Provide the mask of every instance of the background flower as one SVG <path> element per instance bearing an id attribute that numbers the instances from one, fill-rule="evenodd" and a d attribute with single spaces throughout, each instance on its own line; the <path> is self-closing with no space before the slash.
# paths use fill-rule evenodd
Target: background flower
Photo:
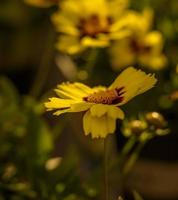
<path id="1" fill-rule="evenodd" d="M 74 54 L 84 50 L 89 47 L 105 47 L 109 45 L 111 39 L 119 39 L 123 37 L 128 34 L 128 30 L 123 29 L 126 22 L 123 17 L 121 21 L 121 17 L 128 3 L 127 0 L 96 0 L 94 4 L 93 1 L 87 0 L 66 0 L 61 3 L 59 11 L 53 15 L 52 19 L 55 25 L 57 31 L 63 35 L 60 35 L 56 46 L 59 50 L 70 54 Z"/>
<path id="2" fill-rule="evenodd" d="M 166 61 L 167 61 L 165 55 L 162 53 L 164 41 L 162 34 L 158 31 L 153 31 L 151 30 L 153 18 L 153 11 L 146 9 L 148 10 L 144 10 L 142 14 L 141 14 L 137 12 L 131 11 L 126 14 L 126 19 L 128 16 L 128 26 L 130 29 L 132 33 L 127 37 L 122 40 L 117 41 L 119 42 L 114 43 L 110 49 L 110 53 L 111 57 L 112 65 L 114 69 L 119 69 L 125 66 L 127 66 L 133 64 L 139 64 L 154 70 L 159 70 L 165 67 Z"/>

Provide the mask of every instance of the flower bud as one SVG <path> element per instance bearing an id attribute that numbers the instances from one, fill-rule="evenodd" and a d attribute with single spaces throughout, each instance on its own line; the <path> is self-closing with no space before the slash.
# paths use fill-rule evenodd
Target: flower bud
<path id="1" fill-rule="evenodd" d="M 45 168 L 49 171 L 51 171 L 55 169 L 61 164 L 62 158 L 60 157 L 54 157 L 56 158 L 52 158 L 48 160 L 47 161 L 45 165 Z"/>
<path id="2" fill-rule="evenodd" d="M 178 90 L 176 91 L 175 91 L 170 94 L 170 98 L 173 102 L 178 101 Z"/>
<path id="3" fill-rule="evenodd" d="M 162 114 L 161 114 L 157 112 L 149 112 L 151 113 L 147 113 L 145 116 L 147 122 L 151 125 L 155 126 L 155 128 L 164 128 L 166 124 L 166 122 Z"/>
<path id="4" fill-rule="evenodd" d="M 130 122 L 130 128 L 132 133 L 136 135 L 140 135 L 146 128 L 146 123 L 140 120 L 134 120 Z"/>

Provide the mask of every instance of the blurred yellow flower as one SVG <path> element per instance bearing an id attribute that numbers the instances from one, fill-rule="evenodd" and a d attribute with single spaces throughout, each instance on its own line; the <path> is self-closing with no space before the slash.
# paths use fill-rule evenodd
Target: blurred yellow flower
<path id="1" fill-rule="evenodd" d="M 163 39 L 162 34 L 158 31 L 152 31 L 150 30 L 151 28 L 153 16 L 153 12 L 151 10 L 145 9 L 142 14 L 132 11 L 128 11 L 128 12 L 125 16 L 126 19 L 127 17 L 127 22 L 130 29 L 132 33 L 127 37 L 113 44 L 113 45 L 110 49 L 111 59 L 112 65 L 114 69 L 119 69 L 125 66 L 126 67 L 133 64 L 140 64 L 143 66 L 150 68 L 154 70 L 158 70 L 162 69 L 165 65 L 166 63 L 166 59 L 165 55 L 162 54 L 164 40 Z"/>
<path id="2" fill-rule="evenodd" d="M 143 93 L 153 87 L 158 80 L 151 74 L 147 74 L 140 70 L 136 70 L 134 67 L 129 67 L 121 73 L 111 85 L 107 88 L 102 86 L 91 88 L 81 83 L 64 83 L 57 86 L 56 93 L 59 97 L 54 97 L 49 99 L 49 102 L 45 103 L 45 107 L 46 107 L 48 111 L 55 110 L 54 115 L 58 115 L 69 112 L 78 112 L 85 111 L 85 114 L 83 118 L 83 123 L 85 135 L 91 134 L 93 138 L 104 138 L 110 133 L 114 133 L 116 126 L 116 119 L 124 119 L 124 112 L 119 108 L 124 104 L 137 95 Z"/>
<path id="3" fill-rule="evenodd" d="M 125 29 L 126 20 L 122 16 L 123 13 L 128 4 L 127 0 L 74 0 L 64 0 L 61 4 L 58 12 L 53 15 L 52 20 L 54 23 L 57 31 L 63 35 L 59 35 L 59 39 L 56 45 L 58 50 L 71 54 L 74 54 L 82 51 L 89 47 L 105 47 L 109 45 L 111 40 L 119 39 L 124 37 L 124 36 L 128 35 L 129 31 Z"/>
<path id="4" fill-rule="evenodd" d="M 45 7 L 43 8 L 49 7 L 53 5 L 58 4 L 59 0 L 25 0 L 25 2 L 31 5 L 38 7 Z"/>

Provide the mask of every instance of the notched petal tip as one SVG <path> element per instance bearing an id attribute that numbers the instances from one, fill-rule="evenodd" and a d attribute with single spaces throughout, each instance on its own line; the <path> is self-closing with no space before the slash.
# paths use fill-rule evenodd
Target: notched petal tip
<path id="1" fill-rule="evenodd" d="M 115 132 L 116 126 L 116 118 L 113 118 L 105 114 L 105 115 L 99 117 L 95 116 L 92 115 L 90 111 L 87 111 L 84 116 L 83 119 L 83 123 L 84 131 L 85 135 L 87 135 L 91 134 L 92 139 L 97 138 L 104 138 L 109 134 L 113 134 Z"/>
<path id="2" fill-rule="evenodd" d="M 125 118 L 125 114 L 124 113 L 119 107 L 114 107 L 113 105 L 112 109 L 109 110 L 108 114 L 111 118 L 115 119 L 119 119 L 123 120 Z"/>
<path id="3" fill-rule="evenodd" d="M 57 111 L 53 113 L 53 115 L 58 116 L 65 113 L 70 112 L 70 109 L 64 109 L 62 110 L 57 110 Z"/>
<path id="4" fill-rule="evenodd" d="M 90 131 L 90 129 L 91 117 L 89 111 L 88 111 L 84 114 L 83 119 L 83 124 L 84 132 L 86 136 L 89 135 Z"/>
<path id="5" fill-rule="evenodd" d="M 156 84 L 157 80 L 154 74 L 147 74 L 143 71 L 139 69 L 139 70 L 136 69 L 132 67 L 129 67 L 122 72 L 111 85 L 110 88 L 116 88 L 122 86 L 124 87 L 125 92 L 123 96 L 124 97 L 123 101 L 119 104 L 117 105 L 122 105 L 126 103 L 131 99 L 136 96 L 145 92 L 150 89 Z"/>

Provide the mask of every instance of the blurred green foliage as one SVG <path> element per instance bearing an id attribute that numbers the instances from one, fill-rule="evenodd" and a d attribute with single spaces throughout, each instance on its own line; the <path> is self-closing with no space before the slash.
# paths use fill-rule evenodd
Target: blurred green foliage
<path id="1" fill-rule="evenodd" d="M 21 97 L 12 83 L 7 78 L 1 77 L 0 80 L 0 107 L 1 111 L 0 116 L 0 158 L 1 162 L 0 169 L 0 199 L 15 199 L 19 200 L 24 199 L 65 199 L 70 200 L 79 199 L 83 200 L 83 196 L 88 198 L 96 193 L 92 194 L 89 189 L 81 185 L 79 177 L 76 170 L 76 166 L 78 162 L 77 155 L 74 149 L 69 148 L 63 160 L 53 169 L 45 167 L 47 162 L 51 158 L 54 147 L 53 134 L 42 116 L 44 110 L 42 104 L 38 103 L 29 96 Z"/>

